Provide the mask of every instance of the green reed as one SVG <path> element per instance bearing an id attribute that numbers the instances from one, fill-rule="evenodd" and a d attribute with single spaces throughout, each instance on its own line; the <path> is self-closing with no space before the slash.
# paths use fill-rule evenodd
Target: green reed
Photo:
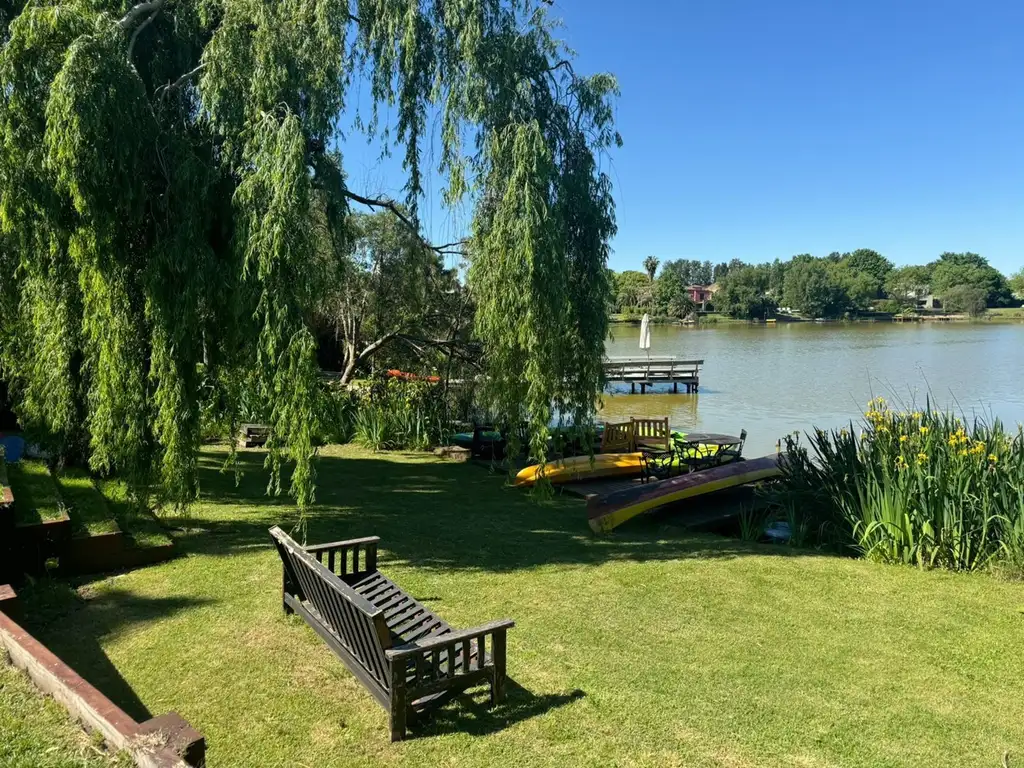
<path id="1" fill-rule="evenodd" d="M 978 570 L 998 562 L 1024 565 L 1024 432 L 1008 433 L 999 421 L 975 420 L 969 423 L 953 414 L 934 410 L 907 412 L 893 411 L 881 397 L 871 401 L 860 429 L 816 430 L 808 436 L 810 449 L 788 437 L 784 473 L 784 495 L 796 500 L 810 528 L 818 530 L 820 539 L 852 547 L 870 559 L 960 570 Z"/>

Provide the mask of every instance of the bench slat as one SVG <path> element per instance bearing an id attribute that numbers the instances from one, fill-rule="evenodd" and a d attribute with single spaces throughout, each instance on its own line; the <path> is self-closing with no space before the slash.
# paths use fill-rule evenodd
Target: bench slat
<path id="1" fill-rule="evenodd" d="M 443 622 L 438 621 L 435 616 L 431 615 L 429 620 L 424 624 L 416 628 L 416 632 L 405 634 L 401 637 L 405 643 L 414 642 L 425 637 L 445 634 L 444 630 L 446 627 Z"/>
<path id="2" fill-rule="evenodd" d="M 389 594 L 400 591 L 396 585 L 385 579 L 379 584 L 364 591 L 357 589 L 363 597 L 372 603 L 376 604 L 377 600 L 385 597 Z"/>
<path id="3" fill-rule="evenodd" d="M 401 644 L 412 642 L 415 638 L 410 636 L 426 626 L 431 626 L 440 623 L 436 616 L 424 607 L 423 612 L 416 614 L 400 624 L 389 628 L 392 635 L 401 639 Z"/>
<path id="4" fill-rule="evenodd" d="M 391 604 L 382 607 L 385 612 L 385 620 L 389 626 L 398 621 L 400 616 L 421 607 L 418 603 L 407 596 L 403 594 L 398 600 Z"/>

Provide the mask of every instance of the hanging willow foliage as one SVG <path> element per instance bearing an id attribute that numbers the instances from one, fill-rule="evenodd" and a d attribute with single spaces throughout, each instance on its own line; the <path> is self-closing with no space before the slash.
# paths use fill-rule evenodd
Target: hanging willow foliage
<path id="1" fill-rule="evenodd" d="M 413 228 L 425 170 L 421 162 L 434 115 L 441 125 L 439 154 L 447 203 L 473 202 L 470 284 L 478 305 L 478 334 L 486 344 L 491 402 L 508 420 L 530 422 L 532 453 L 542 458 L 552 410 L 586 424 L 592 417 L 605 331 L 606 257 L 615 222 L 609 182 L 597 164 L 602 151 L 617 142 L 610 104 L 617 88 L 611 76 L 578 77 L 537 0 L 145 0 L 134 6 L 119 0 L 31 0 L 0 4 L 0 264 L 0 375 L 9 382 L 22 421 L 60 454 L 86 456 L 97 470 L 122 472 L 139 490 L 157 486 L 168 500 L 183 506 L 195 498 L 201 411 L 214 406 L 232 424 L 242 396 L 262 402 L 271 427 L 271 490 L 279 490 L 282 463 L 294 462 L 290 490 L 303 508 L 313 500 L 318 381 L 312 316 L 328 286 L 341 280 L 351 201 L 398 211 Z M 407 196 L 400 207 L 347 188 L 338 125 L 348 89 L 361 78 L 369 81 L 375 107 L 366 129 L 403 148 Z M 378 110 L 396 116 L 394 135 L 379 129 Z"/>

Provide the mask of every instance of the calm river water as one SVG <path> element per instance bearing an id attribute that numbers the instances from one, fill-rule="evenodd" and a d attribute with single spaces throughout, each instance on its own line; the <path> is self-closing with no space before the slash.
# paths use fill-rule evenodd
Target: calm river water
<path id="1" fill-rule="evenodd" d="M 869 324 L 823 325 L 803 323 L 769 326 L 727 326 L 698 329 L 670 326 L 652 326 L 651 355 L 680 355 L 687 359 L 705 359 L 699 395 L 673 395 L 666 386 L 654 394 L 628 395 L 629 388 L 618 386 L 604 397 L 603 418 L 614 422 L 634 416 L 669 417 L 671 425 L 686 431 L 748 432 L 747 457 L 773 452 L 777 440 L 789 431 L 841 426 L 862 416 L 867 401 L 876 396 L 921 407 L 929 396 L 936 405 L 1013 424 L 1024 421 L 1024 325 L 936 324 Z M 615 325 L 605 350 L 610 357 L 644 355 L 638 348 L 639 326 Z"/>

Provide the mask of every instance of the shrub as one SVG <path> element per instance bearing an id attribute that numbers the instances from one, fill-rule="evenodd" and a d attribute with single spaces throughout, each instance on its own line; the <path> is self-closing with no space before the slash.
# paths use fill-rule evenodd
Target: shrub
<path id="1" fill-rule="evenodd" d="M 858 437 L 853 428 L 829 431 L 817 430 L 809 435 L 810 452 L 792 438 L 787 438 L 787 456 L 783 464 L 786 495 L 800 508 L 810 529 L 817 532 L 819 541 L 850 546 L 870 559 L 960 570 L 978 570 L 998 562 L 1024 563 L 1024 433 L 1009 435 L 998 421 L 989 424 L 978 419 L 968 426 L 954 415 L 926 409 L 922 412 L 903 413 L 892 411 L 880 397 L 871 403 Z"/>
<path id="2" fill-rule="evenodd" d="M 356 441 L 374 450 L 426 450 L 433 446 L 450 442 L 452 430 L 449 415 L 451 411 L 446 400 L 443 388 L 437 384 L 421 380 L 406 380 L 391 378 L 364 382 L 355 394 L 356 402 L 352 433 Z"/>
<path id="3" fill-rule="evenodd" d="M 358 400 L 356 395 L 345 386 L 332 382 L 325 386 L 321 398 L 321 414 L 320 423 L 322 427 L 322 441 L 326 443 L 348 443 L 354 438 L 357 428 Z"/>

